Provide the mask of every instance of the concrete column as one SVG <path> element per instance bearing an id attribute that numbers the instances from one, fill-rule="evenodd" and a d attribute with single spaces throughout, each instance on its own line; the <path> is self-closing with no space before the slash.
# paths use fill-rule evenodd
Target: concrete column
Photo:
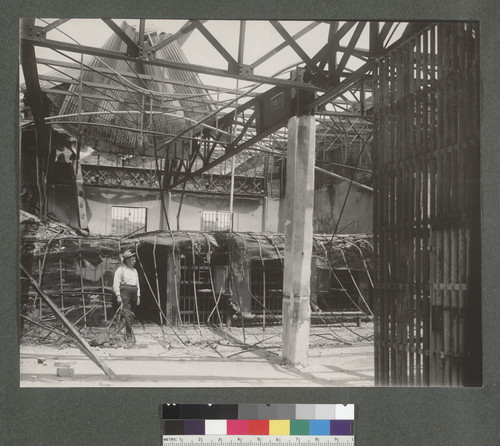
<path id="1" fill-rule="evenodd" d="M 313 116 L 291 117 L 288 123 L 287 173 L 286 186 L 286 196 L 285 200 L 286 210 L 284 229 L 285 237 L 285 251 L 283 293 L 283 358 L 290 363 L 296 365 L 307 364 L 309 344 L 310 322 L 310 284 L 313 226 L 315 138 L 315 120 Z"/>
<path id="2" fill-rule="evenodd" d="M 266 232 L 267 225 L 268 211 L 268 198 L 266 197 L 263 198 L 262 207 L 262 218 L 261 227 L 262 231 L 260 232 Z"/>

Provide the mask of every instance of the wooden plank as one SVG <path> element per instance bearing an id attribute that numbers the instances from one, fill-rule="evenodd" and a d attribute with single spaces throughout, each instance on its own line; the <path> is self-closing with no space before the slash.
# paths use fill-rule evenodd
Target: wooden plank
<path id="1" fill-rule="evenodd" d="M 424 279 L 424 283 L 426 283 L 426 295 L 428 296 L 425 303 L 424 320 L 424 349 L 428 352 L 424 362 L 425 376 L 426 384 L 431 385 L 431 370 L 432 354 L 434 346 L 434 341 L 432 337 L 432 312 L 433 292 L 429 284 L 436 282 L 435 264 L 436 250 L 436 242 L 434 233 L 431 229 L 431 223 L 435 209 L 436 165 L 436 160 L 431 158 L 428 167 L 428 180 L 426 183 L 425 193 L 424 197 L 429 201 L 428 206 L 426 241 L 428 244 L 428 252 L 425 261 L 424 270 L 425 274 Z"/>
<path id="2" fill-rule="evenodd" d="M 464 363 L 463 358 L 463 353 L 465 350 L 465 341 L 464 318 L 466 307 L 467 295 L 467 291 L 460 290 L 458 297 L 458 318 L 457 325 L 458 335 L 457 344 L 460 357 L 459 369 L 457 375 L 457 379 L 460 384 L 463 384 L 464 379 L 463 368 Z M 458 272 L 459 278 L 459 282 L 466 284 L 468 275 L 467 260 L 468 253 L 467 240 L 467 228 L 465 224 L 460 230 L 459 237 L 458 255 L 459 259 L 459 268 Z"/>
<path id="3" fill-rule="evenodd" d="M 435 363 L 434 354 L 436 341 L 433 330 L 433 323 L 435 292 L 431 286 L 430 291 L 429 311 L 426 332 L 429 336 L 428 341 L 429 353 L 428 372 L 429 386 L 435 383 L 434 365 Z M 437 160 L 433 156 L 431 159 L 429 193 L 430 205 L 428 221 L 431 225 L 435 218 L 436 202 L 436 164 Z M 431 230 L 430 237 L 431 249 L 429 262 L 430 284 L 437 282 L 436 266 L 437 252 L 438 249 L 435 232 Z M 436 123 L 435 144 L 441 143 L 438 140 L 439 130 L 441 126 L 439 114 L 436 112 Z M 437 54 L 441 54 L 442 50 L 438 49 L 436 56 L 436 60 L 438 71 L 436 75 L 440 77 L 441 73 L 439 71 L 441 64 Z M 441 110 L 441 103 L 438 92 L 436 94 L 436 110 Z M 441 39 L 438 37 L 438 45 L 441 45 Z"/>
<path id="4" fill-rule="evenodd" d="M 464 108 L 464 91 L 462 79 L 465 79 L 465 47 L 464 43 L 465 33 L 463 26 L 456 27 L 457 35 L 457 48 L 456 52 L 457 62 L 456 66 L 459 84 L 455 90 L 456 98 L 455 102 L 456 118 L 456 139 L 451 153 L 450 184 L 451 189 L 450 198 L 451 203 L 450 208 L 450 216 L 457 222 L 453 225 L 450 242 L 450 283 L 460 285 L 458 274 L 459 255 L 458 250 L 459 243 L 460 211 L 460 183 L 462 183 L 460 164 L 460 150 L 463 138 L 465 123 L 463 122 Z M 450 295 L 450 348 L 451 356 L 450 373 L 449 377 L 451 386 L 457 386 L 460 384 L 459 377 L 459 370 L 461 366 L 459 359 L 459 349 L 458 345 L 459 329 L 459 290 L 451 290 Z"/>
<path id="5" fill-rule="evenodd" d="M 379 205 L 380 199 L 379 190 L 380 186 L 379 177 L 379 164 L 374 160 L 378 160 L 378 153 L 380 146 L 380 108 L 381 104 L 379 75 L 380 71 L 380 62 L 376 62 L 373 71 L 373 98 L 374 110 L 373 133 L 373 142 L 372 146 L 373 154 L 373 186 L 374 190 L 373 199 L 373 224 L 374 246 L 374 271 L 379 271 L 379 247 L 380 241 L 379 226 Z M 375 386 L 381 385 L 381 334 L 380 330 L 381 318 L 380 294 L 379 281 L 377 281 L 373 290 L 374 294 L 374 374 Z M 330 28 L 332 31 L 333 24 Z"/>
<path id="6" fill-rule="evenodd" d="M 406 222 L 404 210 L 404 206 L 407 201 L 406 196 L 406 186 L 407 166 L 404 162 L 407 158 L 407 153 L 405 137 L 405 115 L 404 111 L 405 97 L 405 78 L 407 75 L 404 64 L 404 47 L 398 48 L 398 62 L 397 66 L 398 74 L 398 105 L 397 109 L 399 125 L 398 126 L 398 141 L 396 147 L 400 164 L 397 173 L 396 212 L 397 232 L 396 257 L 400 260 L 397 263 L 397 283 L 400 283 L 402 287 L 400 295 L 398 296 L 400 317 L 399 317 L 400 361 L 399 381 L 401 385 L 407 385 L 408 370 L 407 351 L 407 341 L 408 337 L 407 332 L 408 327 L 407 318 L 407 308 L 408 294 L 406 276 L 408 253 L 405 240 L 406 226 Z"/>
<path id="7" fill-rule="evenodd" d="M 443 346 L 442 351 L 444 355 L 443 362 L 443 379 L 442 384 L 448 386 L 451 384 L 451 366 L 450 362 L 451 354 L 451 317 L 450 313 L 451 305 L 451 291 L 447 290 L 442 290 L 443 298 L 442 307 L 443 305 Z M 445 228 L 443 236 L 443 283 L 446 284 L 450 283 L 451 273 L 450 269 L 451 237 L 451 228 Z"/>
<path id="8" fill-rule="evenodd" d="M 413 122 L 413 79 L 414 73 L 412 59 L 412 51 L 408 44 L 404 46 L 404 62 L 406 69 L 405 102 L 404 113 L 406 118 L 405 127 L 406 128 L 404 145 L 407 147 L 407 156 L 410 161 L 407 168 L 406 188 L 406 198 L 404 203 L 405 215 L 405 226 L 406 230 L 405 243 L 407 251 L 408 265 L 405 278 L 407 286 L 407 303 L 406 314 L 408 330 L 407 343 L 408 367 L 408 374 L 407 381 L 409 385 L 415 385 L 415 356 L 416 350 L 414 334 L 414 328 L 415 286 L 415 226 L 414 221 L 417 217 L 414 211 L 415 207 L 415 185 L 416 167 L 413 140 L 414 127 Z"/>
<path id="9" fill-rule="evenodd" d="M 415 347 L 415 379 L 414 383 L 418 386 L 422 385 L 422 378 L 421 369 L 422 363 L 420 350 L 421 348 L 421 312 L 422 310 L 421 301 L 423 297 L 422 282 L 422 261 L 423 257 L 422 236 L 423 238 L 421 209 L 422 203 L 422 190 L 423 186 L 422 181 L 423 174 L 422 167 L 422 163 L 417 161 L 414 170 L 416 176 L 415 178 L 413 200 L 414 204 L 413 209 L 413 214 L 416 218 L 416 229 L 414 232 L 414 251 L 413 276 L 414 284 L 413 291 L 415 302 L 414 306 L 415 310 L 414 315 L 414 329 L 415 333 L 413 343 Z"/>
<path id="10" fill-rule="evenodd" d="M 431 359 L 431 338 L 430 334 L 432 321 L 431 304 L 431 295 L 430 284 L 433 276 L 431 272 L 431 256 L 432 242 L 430 228 L 430 223 L 434 214 L 435 204 L 434 186 L 435 184 L 435 161 L 431 159 L 425 166 L 425 177 L 423 185 L 423 206 L 425 214 L 425 230 L 423 240 L 423 245 L 427 250 L 423 260 L 422 271 L 423 297 L 423 322 L 422 326 L 423 336 L 423 348 L 424 352 L 423 365 L 423 381 L 425 385 L 429 385 L 431 379 L 430 375 Z M 432 123 L 429 129 L 429 144 L 425 138 L 424 145 L 424 149 L 426 153 L 437 145 L 437 115 L 436 111 L 437 105 L 437 62 L 436 46 L 437 26 L 430 29 L 430 64 L 433 68 L 433 89 L 429 95 L 426 94 L 424 98 L 424 120 L 426 120 L 428 108 L 430 116 L 428 120 Z"/>
<path id="11" fill-rule="evenodd" d="M 21 263 L 20 268 L 23 273 L 30 281 L 31 285 L 40 297 L 50 308 L 54 314 L 68 330 L 70 334 L 74 337 L 77 347 L 92 360 L 95 364 L 101 368 L 110 379 L 115 379 L 116 377 L 115 373 L 111 370 L 107 364 L 98 358 L 93 352 L 90 346 L 87 342 L 57 307 L 46 293 L 44 293 L 32 276 L 31 276 Z"/>
<path id="12" fill-rule="evenodd" d="M 379 242 L 378 246 L 379 258 L 379 278 L 380 324 L 381 340 L 380 365 L 381 369 L 380 374 L 381 376 L 380 385 L 389 385 L 389 346 L 388 328 L 389 324 L 388 317 L 388 301 L 387 290 L 381 286 L 387 283 L 387 234 L 386 229 L 387 217 L 386 213 L 387 203 L 387 177 L 383 171 L 386 161 L 388 122 L 388 113 L 387 109 L 388 103 L 388 87 L 387 58 L 382 58 L 379 63 L 380 74 L 379 79 L 381 92 L 379 98 L 381 104 L 379 108 L 379 129 L 380 133 L 379 140 L 380 142 L 376 156 L 377 170 L 380 190 L 377 195 L 380 199 L 378 203 L 378 218 L 377 231 L 379 235 Z"/>
<path id="13" fill-rule="evenodd" d="M 457 184 L 456 195 L 456 207 L 457 217 L 461 220 L 465 217 L 467 191 L 466 180 L 467 172 L 466 151 L 465 147 L 470 137 L 470 111 L 473 107 L 470 102 L 472 89 L 467 86 L 468 69 L 470 44 L 472 40 L 471 28 L 464 30 L 460 56 L 460 71 L 464 77 L 458 97 L 459 101 L 459 130 L 460 134 L 458 139 L 456 173 Z M 463 316 L 465 309 L 466 291 L 459 290 L 455 293 L 453 326 L 454 344 L 454 351 L 456 359 L 452 373 L 452 381 L 455 386 L 464 384 L 463 367 L 463 353 L 465 348 L 463 334 Z M 455 282 L 466 285 L 467 281 L 467 274 L 466 226 L 466 222 L 460 221 L 456 236 L 456 272 Z"/>
<path id="14" fill-rule="evenodd" d="M 425 158 L 421 158 L 420 166 L 421 180 L 419 194 L 419 203 L 421 215 L 421 229 L 419 240 L 422 251 L 418 263 L 419 270 L 417 277 L 419 281 L 416 310 L 417 344 L 421 349 L 421 353 L 417 356 L 417 384 L 429 385 L 429 320 L 430 316 L 429 305 L 430 300 L 428 283 L 429 277 L 429 199 L 431 175 L 431 164 Z M 428 63 L 427 52 L 422 50 L 427 41 L 428 31 L 418 40 L 416 49 L 417 57 L 416 73 L 417 77 L 417 88 L 419 92 L 418 123 L 418 143 L 419 155 L 427 152 L 428 146 L 429 120 L 428 116 L 429 96 L 427 92 L 422 93 L 424 71 Z"/>
<path id="15" fill-rule="evenodd" d="M 397 329 L 398 325 L 397 310 L 397 291 L 393 286 L 388 291 L 390 302 L 390 336 L 391 348 L 390 352 L 391 356 L 391 384 L 397 384 L 397 368 L 399 361 L 399 356 L 397 348 Z M 396 243 L 394 231 L 395 211 L 395 202 L 394 198 L 395 194 L 395 186 L 396 178 L 392 169 L 389 175 L 390 184 L 389 194 L 390 192 L 390 205 L 389 224 L 390 232 L 388 236 L 389 244 L 389 254 L 388 259 L 390 267 L 388 281 L 391 285 L 394 280 L 394 274 L 397 260 L 395 255 Z"/>
<path id="16" fill-rule="evenodd" d="M 459 290 L 454 290 L 450 292 L 451 296 L 450 313 L 450 333 L 451 337 L 450 344 L 450 351 L 452 355 L 453 361 L 450 373 L 450 385 L 455 386 L 459 386 L 458 373 L 459 364 L 456 359 L 459 353 L 457 342 L 458 340 L 458 317 L 459 313 L 458 306 L 458 302 Z M 453 230 L 451 238 L 450 254 L 451 258 L 451 267 L 450 282 L 454 284 L 458 284 L 458 268 L 459 260 L 458 256 L 459 232 L 459 226 L 457 225 Z"/>
<path id="17" fill-rule="evenodd" d="M 467 360 L 464 366 L 464 383 L 471 385 L 479 385 L 482 381 L 482 366 L 481 357 L 482 353 L 481 334 L 481 303 L 480 256 L 481 252 L 480 237 L 480 197 L 479 134 L 479 43 L 475 37 L 472 52 L 474 61 L 471 67 L 471 76 L 467 88 L 470 88 L 473 99 L 473 107 L 469 110 L 469 116 L 472 134 L 468 146 L 467 151 L 469 158 L 467 164 L 469 171 L 467 175 L 467 182 L 469 193 L 468 217 L 467 224 L 469 242 L 468 255 L 469 261 L 467 303 L 467 326 L 465 335 L 467 343 L 463 353 Z M 475 28 L 477 38 L 479 32 L 477 23 Z"/>
<path id="18" fill-rule="evenodd" d="M 390 383 L 391 339 L 390 335 L 391 319 L 390 321 L 391 298 L 390 291 L 386 286 L 389 282 L 390 277 L 389 273 L 390 261 L 390 245 L 391 241 L 389 238 L 389 221 L 388 212 L 390 204 L 387 198 L 389 194 L 390 177 L 387 174 L 387 172 L 383 172 L 382 182 L 383 182 L 382 194 L 383 200 L 382 204 L 383 220 L 383 230 L 381 254 L 381 268 L 382 272 L 381 283 L 384 287 L 382 292 L 383 294 L 384 339 L 385 343 L 384 350 L 384 356 L 385 382 L 388 386 Z M 383 151 L 387 151 L 387 128 Z"/>
<path id="19" fill-rule="evenodd" d="M 393 127 L 391 145 L 391 180 L 391 214 L 390 221 L 391 233 L 390 237 L 392 238 L 390 259 L 391 273 L 390 282 L 392 285 L 399 284 L 399 269 L 400 263 L 398 259 L 399 226 L 397 221 L 398 215 L 399 200 L 398 199 L 400 174 L 398 175 L 398 162 L 400 158 L 399 142 L 400 124 L 400 114 L 398 108 L 398 99 L 400 78 L 399 73 L 400 50 L 398 49 L 393 52 L 394 56 L 391 65 L 391 74 L 392 78 L 391 91 L 392 95 L 391 102 L 391 113 L 393 117 Z M 392 369 L 393 383 L 397 385 L 401 385 L 402 359 L 401 307 L 401 293 L 399 289 L 393 286 L 391 289 L 392 317 L 394 321 L 393 330 L 392 349 L 395 361 Z"/>
<path id="20" fill-rule="evenodd" d="M 411 319 L 410 310 L 413 304 L 412 293 L 412 281 L 411 277 L 413 254 L 412 243 L 413 219 L 412 215 L 409 211 L 411 207 L 412 191 L 411 183 L 413 176 L 413 171 L 412 154 L 409 137 L 412 128 L 410 111 L 408 105 L 410 103 L 409 78 L 412 74 L 409 62 L 409 50 L 408 45 L 404 45 L 401 49 L 401 69 L 402 83 L 401 100 L 403 101 L 402 114 L 402 144 L 403 158 L 406 162 L 403 165 L 403 169 L 404 175 L 402 179 L 402 199 L 400 204 L 401 214 L 401 235 L 402 239 L 401 247 L 405 250 L 404 254 L 405 262 L 400 262 L 401 268 L 401 281 L 404 285 L 404 297 L 403 320 L 404 327 L 403 342 L 404 385 L 409 385 L 411 375 L 413 381 L 412 341 L 413 333 L 410 335 L 413 329 L 413 323 Z"/>

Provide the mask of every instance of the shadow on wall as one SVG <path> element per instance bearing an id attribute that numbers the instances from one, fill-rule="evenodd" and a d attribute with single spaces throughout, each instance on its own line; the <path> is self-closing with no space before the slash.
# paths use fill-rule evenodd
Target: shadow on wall
<path id="1" fill-rule="evenodd" d="M 367 190 L 361 188 L 354 184 L 352 185 L 346 202 L 344 207 L 344 203 L 349 187 L 349 182 L 338 182 L 319 189 L 315 191 L 315 197 L 313 219 L 313 229 L 314 233 L 347 233 L 351 234 L 362 233 L 371 233 L 373 229 L 373 193 Z"/>

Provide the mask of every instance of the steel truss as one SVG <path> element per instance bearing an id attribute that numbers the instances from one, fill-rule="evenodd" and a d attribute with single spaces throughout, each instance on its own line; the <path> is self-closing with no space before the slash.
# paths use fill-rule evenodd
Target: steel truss
<path id="1" fill-rule="evenodd" d="M 267 49 L 264 55 L 249 63 L 243 63 L 246 48 L 255 41 L 256 36 L 247 34 L 246 21 L 240 21 L 238 51 L 234 55 L 213 33 L 210 21 L 190 20 L 177 32 L 171 35 L 146 32 L 146 20 L 141 18 L 138 32 L 127 24 L 117 25 L 113 20 L 105 18 L 104 23 L 113 30 L 112 47 L 96 48 L 51 38 L 68 19 L 59 19 L 41 26 L 33 19 L 23 19 L 21 26 L 21 62 L 24 74 L 26 96 L 39 136 L 38 156 L 46 165 L 53 161 L 47 135 L 51 126 L 64 127 L 77 136 L 79 145 L 98 140 L 120 146 L 122 150 L 133 155 L 154 155 L 166 158 L 162 189 L 170 190 L 207 172 L 243 151 L 252 150 L 282 151 L 286 144 L 286 124 L 293 115 L 306 113 L 315 114 L 318 124 L 318 150 L 330 150 L 339 144 L 348 149 L 353 140 L 366 142 L 371 136 L 372 81 L 371 77 L 374 61 L 427 26 L 419 23 L 317 21 L 309 23 L 293 34 L 287 30 L 287 23 L 279 21 L 264 22 L 278 33 L 284 41 Z M 190 64 L 182 54 L 181 46 L 195 32 L 204 37 L 227 64 L 227 68 Z M 291 106 L 275 120 L 261 120 L 263 104 L 271 95 L 289 97 Z M 268 61 L 277 60 L 277 55 L 285 49 L 291 49 L 299 59 L 290 66 L 281 68 L 274 76 L 257 73 Z M 321 27 L 328 27 L 324 41 L 317 41 L 314 50 L 306 49 L 301 39 Z M 223 88 L 202 82 L 200 74 L 235 80 L 236 87 Z M 65 57 L 65 61 L 36 57 L 35 48 L 48 48 Z M 38 65 L 52 67 L 56 72 L 50 75 L 38 75 Z M 49 108 L 56 102 L 62 104 L 55 114 Z M 330 170 L 326 163 L 321 168 Z"/>

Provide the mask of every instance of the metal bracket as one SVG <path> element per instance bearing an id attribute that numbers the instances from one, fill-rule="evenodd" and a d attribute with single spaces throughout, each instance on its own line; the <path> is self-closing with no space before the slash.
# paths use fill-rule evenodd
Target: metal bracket
<path id="1" fill-rule="evenodd" d="M 244 64 L 240 65 L 239 70 L 240 75 L 245 77 L 249 77 L 253 76 L 254 72 L 253 67 L 249 65 L 242 65 Z"/>
<path id="2" fill-rule="evenodd" d="M 139 52 L 138 56 L 140 59 L 147 60 L 155 60 L 156 56 L 156 52 L 148 41 L 144 41 L 143 45 L 139 47 Z"/>
<path id="3" fill-rule="evenodd" d="M 238 76 L 247 77 L 252 77 L 254 73 L 253 67 L 249 65 L 235 63 L 229 63 L 228 66 L 228 71 L 233 74 Z"/>
<path id="4" fill-rule="evenodd" d="M 304 77 L 306 73 L 306 69 L 301 67 L 297 67 L 295 71 L 290 72 L 290 80 L 297 82 L 304 82 Z"/>
<path id="5" fill-rule="evenodd" d="M 33 25 L 28 27 L 27 31 L 25 31 L 26 36 L 34 40 L 41 41 L 47 40 L 46 39 L 46 32 L 44 28 L 44 27 Z"/>

